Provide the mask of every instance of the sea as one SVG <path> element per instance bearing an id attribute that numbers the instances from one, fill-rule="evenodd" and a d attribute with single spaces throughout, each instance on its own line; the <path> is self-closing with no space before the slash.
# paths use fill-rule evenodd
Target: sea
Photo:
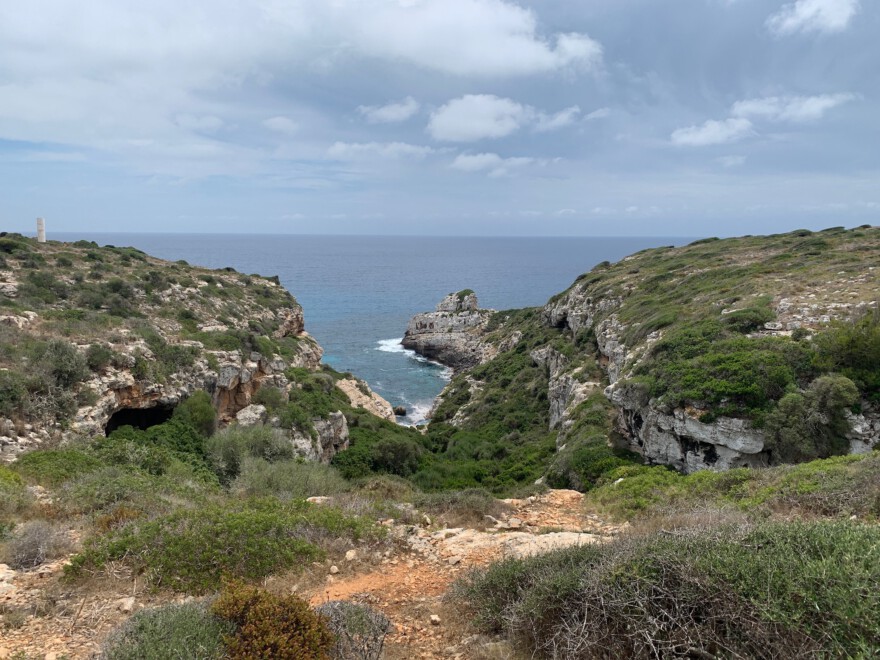
<path id="1" fill-rule="evenodd" d="M 446 294 L 468 288 L 475 290 L 481 307 L 501 310 L 542 305 L 553 295 L 567 288 L 578 276 L 604 260 L 615 261 L 631 253 L 650 247 L 687 244 L 692 238 L 646 237 L 604 238 L 534 238 L 271 235 L 123 233 L 57 233 L 48 238 L 65 241 L 92 240 L 101 245 L 133 246 L 159 258 L 213 268 L 232 267 L 242 273 L 277 276 L 304 308 L 306 330 L 325 348 L 324 362 L 339 371 L 350 372 L 363 379 L 394 406 L 403 406 L 408 414 L 398 420 L 406 425 L 424 422 L 434 400 L 451 377 L 450 371 L 400 346 L 408 320 L 416 313 L 432 310 Z"/>

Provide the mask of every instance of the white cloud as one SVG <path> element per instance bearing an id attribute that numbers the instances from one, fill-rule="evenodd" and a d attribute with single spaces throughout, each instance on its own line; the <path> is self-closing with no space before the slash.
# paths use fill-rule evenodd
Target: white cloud
<path id="1" fill-rule="evenodd" d="M 722 121 L 710 120 L 701 125 L 678 129 L 671 134 L 671 140 L 674 145 L 681 146 L 708 146 L 728 143 L 740 140 L 752 134 L 752 123 L 746 118 L 730 118 Z"/>
<path id="2" fill-rule="evenodd" d="M 716 159 L 716 161 L 724 167 L 729 168 L 737 167 L 743 165 L 746 161 L 746 157 L 741 155 L 731 155 L 729 156 L 723 156 Z"/>
<path id="3" fill-rule="evenodd" d="M 740 101 L 734 104 L 731 110 L 732 115 L 739 117 L 758 117 L 780 121 L 806 122 L 820 119 L 827 111 L 855 99 L 855 95 L 847 93 L 841 93 L 804 97 L 767 97 Z"/>
<path id="4" fill-rule="evenodd" d="M 360 106 L 356 109 L 369 123 L 392 123 L 403 122 L 415 115 L 420 108 L 420 104 L 413 97 L 408 97 L 400 102 L 393 102 L 383 106 Z"/>
<path id="5" fill-rule="evenodd" d="M 576 122 L 581 112 L 580 106 L 573 106 L 551 115 L 541 113 L 538 118 L 535 130 L 539 132 L 544 132 L 556 130 L 569 126 Z"/>
<path id="6" fill-rule="evenodd" d="M 554 213 L 558 216 L 565 216 L 576 215 L 577 211 L 571 208 L 564 208 L 559 210 Z"/>
<path id="7" fill-rule="evenodd" d="M 422 159 L 437 151 L 430 147 L 414 145 L 400 142 L 381 143 L 377 142 L 363 143 L 354 143 L 336 142 L 329 148 L 327 153 L 330 158 L 341 160 L 354 160 L 369 159 L 378 157 L 392 160 L 408 158 L 413 159 Z"/>
<path id="8" fill-rule="evenodd" d="M 609 108 L 605 107 L 604 108 L 600 108 L 587 114 L 584 118 L 585 121 L 600 119 L 610 116 L 611 112 Z"/>
<path id="9" fill-rule="evenodd" d="M 270 130 L 289 136 L 296 134 L 299 131 L 300 127 L 298 123 L 284 116 L 277 116 L 264 120 L 262 125 Z"/>
<path id="10" fill-rule="evenodd" d="M 534 118 L 534 110 L 510 99 L 489 95 L 468 95 L 450 101 L 432 113 L 427 129 L 430 135 L 437 140 L 455 142 L 470 142 L 488 138 L 500 138 L 511 134 Z"/>
<path id="11" fill-rule="evenodd" d="M 502 177 L 508 175 L 512 169 L 520 168 L 532 164 L 536 159 L 524 157 L 503 158 L 495 153 L 481 153 L 479 154 L 459 154 L 450 166 L 451 168 L 466 172 L 475 172 L 488 171 L 489 177 Z"/>
<path id="12" fill-rule="evenodd" d="M 859 0 L 797 0 L 783 6 L 780 10 L 769 17 L 766 22 L 768 29 L 777 36 L 786 36 L 800 32 L 804 33 L 817 32 L 831 33 L 843 31 L 848 27 L 852 19 L 859 10 Z"/>
<path id="13" fill-rule="evenodd" d="M 501 76 L 535 74 L 573 67 L 590 70 L 598 67 L 602 58 L 602 46 L 585 34 L 573 33 L 558 34 L 548 38 L 538 33 L 536 13 L 504 0 L 367 0 L 359 2 L 336 2 L 335 20 L 351 25 L 345 32 L 355 47 L 374 56 L 401 61 L 408 61 L 426 68 L 463 76 Z"/>

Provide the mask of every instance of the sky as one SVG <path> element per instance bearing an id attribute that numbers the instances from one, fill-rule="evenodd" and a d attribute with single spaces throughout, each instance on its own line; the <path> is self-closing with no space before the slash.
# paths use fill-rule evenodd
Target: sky
<path id="1" fill-rule="evenodd" d="M 873 0 L 209 0 L 31 0 L 0 3 L 0 229 L 33 232 L 36 216 L 45 216 L 49 231 L 204 232 L 436 235 L 724 236 L 880 223 L 880 2 Z"/>

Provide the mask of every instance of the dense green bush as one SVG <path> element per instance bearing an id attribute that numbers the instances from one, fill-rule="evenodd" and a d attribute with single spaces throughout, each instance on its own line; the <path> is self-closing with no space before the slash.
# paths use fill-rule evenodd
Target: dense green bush
<path id="1" fill-rule="evenodd" d="M 69 572 L 74 575 L 101 568 L 107 561 L 122 560 L 144 573 L 151 584 L 188 592 L 204 592 L 216 589 L 224 577 L 256 580 L 280 570 L 293 568 L 323 555 L 321 548 L 314 543 L 323 539 L 348 538 L 356 539 L 373 533 L 372 525 L 364 520 L 347 516 L 333 508 L 312 506 L 302 501 L 281 502 L 273 499 L 205 505 L 195 509 L 182 509 L 152 520 L 133 523 L 89 541 L 83 551 L 73 559 Z"/>
<path id="2" fill-rule="evenodd" d="M 23 408 L 27 397 L 27 391 L 24 378 L 18 374 L 7 370 L 0 370 L 0 416 L 5 417 L 10 417 L 21 414 Z"/>
<path id="3" fill-rule="evenodd" d="M 108 348 L 102 344 L 92 343 L 86 351 L 86 361 L 89 368 L 93 371 L 102 371 L 110 364 L 113 358 L 113 352 Z"/>
<path id="4" fill-rule="evenodd" d="M 217 413 L 213 406 L 210 394 L 200 389 L 180 403 L 174 410 L 174 418 L 190 426 L 206 437 L 213 435 L 217 427 Z"/>
<path id="5" fill-rule="evenodd" d="M 258 658 L 271 658 L 281 660 L 329 660 L 334 638 L 323 619 L 310 609 L 307 602 L 296 596 L 280 596 L 256 588 L 238 584 L 233 584 L 226 587 L 212 607 L 212 612 L 217 616 L 231 623 L 235 629 L 235 633 L 226 636 L 227 656 L 233 660 L 250 660 Z"/>
<path id="6" fill-rule="evenodd" d="M 854 321 L 847 323 L 841 322 L 833 324 L 829 330 L 817 334 L 814 339 L 818 355 L 817 361 L 823 370 L 839 372 L 852 380 L 867 399 L 874 401 L 880 401 L 880 326 L 880 310 L 876 309 Z"/>
<path id="7" fill-rule="evenodd" d="M 103 464 L 100 459 L 93 455 L 84 451 L 76 449 L 61 449 L 59 450 L 36 450 L 20 455 L 12 465 L 13 469 L 28 480 L 44 486 L 57 487 L 68 480 L 100 468 Z"/>
<path id="8" fill-rule="evenodd" d="M 767 416 L 765 447 L 776 462 L 799 462 L 848 453 L 850 440 L 845 436 L 849 429 L 849 423 L 844 413 L 859 400 L 859 391 L 851 380 L 843 376 L 832 375 L 821 377 L 812 382 L 805 392 L 790 392 L 780 400 L 777 407 Z"/>
<path id="9" fill-rule="evenodd" d="M 880 531 L 877 527 L 848 522 L 779 523 L 705 530 L 680 530 L 676 533 L 595 546 L 582 546 L 524 560 L 506 560 L 470 575 L 456 587 L 456 596 L 468 604 L 477 622 L 485 631 L 506 633 L 539 657 L 570 658 L 618 657 L 647 658 L 687 655 L 689 649 L 724 657 L 871 657 L 880 651 L 880 620 L 875 615 L 880 607 Z"/>
<path id="10" fill-rule="evenodd" d="M 100 656 L 101 660 L 155 660 L 177 658 L 185 658 L 195 660 L 219 660 L 226 657 L 223 636 L 233 634 L 234 626 L 209 612 L 206 606 L 200 603 L 183 603 L 166 605 L 138 612 L 110 633 Z"/>

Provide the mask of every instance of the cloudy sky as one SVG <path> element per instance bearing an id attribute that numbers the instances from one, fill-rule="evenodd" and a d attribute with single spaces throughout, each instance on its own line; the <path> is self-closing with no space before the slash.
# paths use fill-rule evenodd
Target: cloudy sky
<path id="1" fill-rule="evenodd" d="M 0 3 L 0 229 L 31 231 L 35 216 L 45 216 L 52 230 L 500 235 L 731 235 L 880 222 L 880 2 L 873 0 L 179 0 L 31 0 Z"/>

